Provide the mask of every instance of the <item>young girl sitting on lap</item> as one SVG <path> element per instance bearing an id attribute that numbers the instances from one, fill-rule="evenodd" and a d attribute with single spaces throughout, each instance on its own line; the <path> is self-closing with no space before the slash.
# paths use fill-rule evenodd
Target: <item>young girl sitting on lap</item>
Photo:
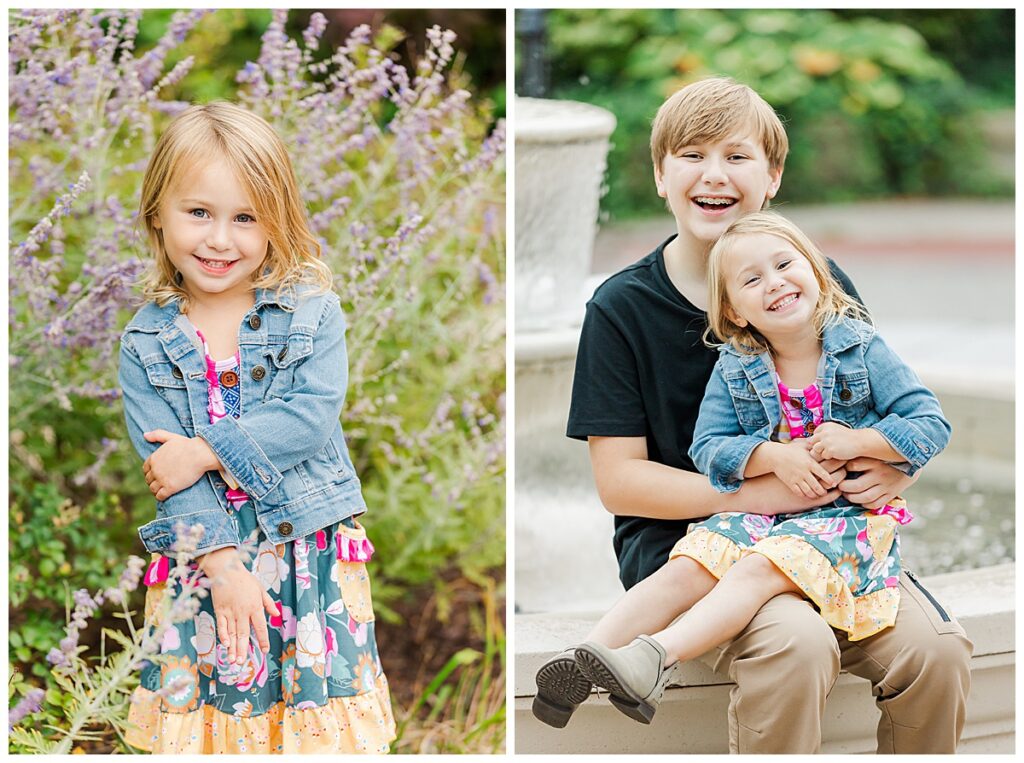
<path id="1" fill-rule="evenodd" d="M 835 486 L 829 468 L 860 456 L 881 459 L 912 475 L 946 446 L 951 431 L 936 398 L 860 316 L 864 311 L 832 280 L 824 256 L 794 224 L 771 212 L 756 212 L 733 222 L 709 253 L 709 330 L 721 341 L 719 357 L 702 402 L 690 456 L 719 492 L 736 492 L 744 479 L 773 473 L 800 496 L 823 496 Z M 650 723 L 675 663 L 692 659 L 739 634 L 766 601 L 785 592 L 810 599 L 831 627 L 845 632 L 851 641 L 862 640 L 894 624 L 898 609 L 900 560 L 897 526 L 912 519 L 903 500 L 895 495 L 884 495 L 870 505 L 856 506 L 841 497 L 828 506 L 797 514 L 721 513 L 695 525 L 675 546 L 665 567 L 629 591 L 601 621 L 637 632 L 635 612 L 665 599 L 658 591 L 685 578 L 692 599 L 680 609 L 686 616 L 617 650 L 586 641 L 575 651 L 577 669 L 609 693 L 612 704 L 635 720 Z"/>

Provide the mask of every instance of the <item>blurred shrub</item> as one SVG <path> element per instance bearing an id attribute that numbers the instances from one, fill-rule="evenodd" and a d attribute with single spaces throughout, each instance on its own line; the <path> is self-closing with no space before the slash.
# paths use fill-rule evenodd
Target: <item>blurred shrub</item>
<path id="1" fill-rule="evenodd" d="M 25 673 L 49 675 L 41 658 L 60 636 L 67 590 L 113 585 L 128 554 L 141 548 L 134 529 L 154 512 L 138 460 L 125 435 L 115 371 L 118 335 L 134 306 L 134 285 L 149 258 L 135 221 L 141 179 L 156 136 L 189 99 L 225 95 L 269 119 L 289 146 L 314 233 L 319 237 L 349 322 L 350 383 L 343 420 L 370 509 L 366 521 L 375 545 L 375 602 L 385 618 L 411 585 L 430 583 L 444 599 L 447 575 L 487 582 L 504 565 L 504 141 L 504 123 L 463 87 L 465 76 L 453 70 L 455 34 L 432 27 L 411 70 L 398 63 L 394 51 L 405 35 L 392 27 L 356 27 L 339 45 L 321 50 L 327 19 L 315 13 L 296 35 L 289 35 L 285 11 L 150 12 L 29 10 L 12 12 L 10 23 L 9 199 L 10 255 L 10 624 L 12 661 Z M 226 72 L 224 50 L 238 29 L 254 29 L 262 18 L 262 38 L 243 65 Z M 60 696 L 50 685 L 46 714 Z"/>
<path id="2" fill-rule="evenodd" d="M 657 211 L 662 208 L 650 182 L 649 125 L 658 107 L 669 94 L 692 81 L 715 75 L 731 76 L 755 89 L 778 111 L 787 127 L 791 148 L 780 200 L 822 201 L 901 194 L 1005 194 L 1008 185 L 985 172 L 983 148 L 973 123 L 969 93 L 959 74 L 929 51 L 922 37 L 911 27 L 870 17 L 843 19 L 831 12 L 810 10 L 640 10 L 556 10 L 548 14 L 554 96 L 591 102 L 611 110 L 618 119 L 609 165 L 610 189 L 603 205 L 616 217 Z"/>

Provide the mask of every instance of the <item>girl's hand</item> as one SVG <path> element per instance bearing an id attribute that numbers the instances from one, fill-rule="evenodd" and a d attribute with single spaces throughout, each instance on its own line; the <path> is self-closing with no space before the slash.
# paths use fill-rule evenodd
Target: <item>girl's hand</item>
<path id="1" fill-rule="evenodd" d="M 811 453 L 821 460 L 833 459 L 848 460 L 863 455 L 864 448 L 858 431 L 843 426 L 832 422 L 826 422 L 817 427 L 809 441 Z"/>
<path id="2" fill-rule="evenodd" d="M 851 502 L 869 509 L 876 509 L 884 506 L 900 495 L 917 480 L 917 475 L 910 477 L 887 463 L 873 458 L 860 457 L 849 461 L 846 468 L 851 472 L 860 472 L 858 477 L 840 482 L 838 486 L 843 495 Z"/>
<path id="3" fill-rule="evenodd" d="M 149 442 L 159 442 L 163 444 L 147 458 L 143 465 L 143 472 L 150 491 L 158 500 L 162 501 L 194 484 L 207 472 L 219 468 L 220 463 L 208 445 L 199 437 L 190 438 L 159 429 L 144 433 L 145 439 Z"/>
<path id="4" fill-rule="evenodd" d="M 276 604 L 254 575 L 246 569 L 234 548 L 222 548 L 204 555 L 199 564 L 213 584 L 211 594 L 216 620 L 216 629 L 220 643 L 226 647 L 228 652 L 228 661 L 240 664 L 247 658 L 251 626 L 255 633 L 259 649 L 265 653 L 269 651 L 269 640 L 267 618 L 264 613 L 274 616 L 278 614 Z"/>
<path id="5" fill-rule="evenodd" d="M 826 495 L 829 488 L 835 487 L 836 482 L 829 470 L 812 454 L 804 443 L 796 441 L 772 450 L 772 471 L 795 494 L 812 500 Z"/>

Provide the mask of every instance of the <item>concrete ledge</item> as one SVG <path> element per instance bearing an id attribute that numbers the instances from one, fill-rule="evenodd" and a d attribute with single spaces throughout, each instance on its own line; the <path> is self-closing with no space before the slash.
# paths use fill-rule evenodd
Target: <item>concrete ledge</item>
<path id="1" fill-rule="evenodd" d="M 678 668 L 676 683 L 667 691 L 658 714 L 650 727 L 635 723 L 613 708 L 605 696 L 592 695 L 579 709 L 566 729 L 556 730 L 538 722 L 529 711 L 536 691 L 535 675 L 540 665 L 567 645 L 582 641 L 601 613 L 517 615 L 515 622 L 516 753 L 728 753 L 727 710 L 730 681 L 697 660 Z M 967 719 L 959 753 L 1013 753 L 1014 747 L 1015 640 L 1014 563 L 928 577 L 921 581 L 960 621 L 975 645 Z M 874 753 L 878 714 L 867 682 L 844 672 L 829 696 L 823 728 L 822 753 Z"/>

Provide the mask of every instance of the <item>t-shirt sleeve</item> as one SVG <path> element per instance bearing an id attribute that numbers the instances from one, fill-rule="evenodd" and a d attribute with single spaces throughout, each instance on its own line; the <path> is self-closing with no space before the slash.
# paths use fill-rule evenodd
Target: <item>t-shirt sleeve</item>
<path id="1" fill-rule="evenodd" d="M 647 425 L 635 352 L 623 331 L 599 304 L 591 301 L 588 306 L 581 332 L 575 368 L 567 430 L 567 437 L 584 440 L 589 436 L 613 436 L 634 437 L 647 435 Z"/>

